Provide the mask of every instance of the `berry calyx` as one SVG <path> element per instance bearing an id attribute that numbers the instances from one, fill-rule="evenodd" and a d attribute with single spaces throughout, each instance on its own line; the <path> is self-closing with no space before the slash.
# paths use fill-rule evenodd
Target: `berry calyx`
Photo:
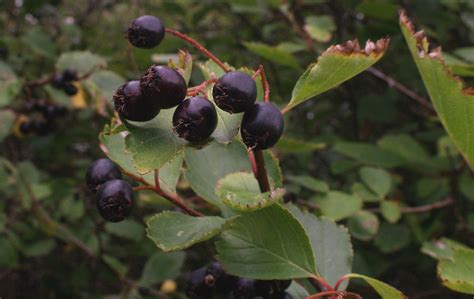
<path id="1" fill-rule="evenodd" d="M 262 150 L 267 149 L 275 145 L 283 133 L 284 125 L 284 120 L 282 114 L 276 106 L 268 102 L 259 102 L 244 113 L 241 125 L 241 135 L 243 140 L 247 147 L 256 150 Z"/>
<path id="2" fill-rule="evenodd" d="M 121 117 L 131 121 L 145 122 L 151 120 L 159 113 L 160 109 L 156 103 L 153 103 L 153 99 L 143 95 L 140 89 L 140 83 L 137 79 L 133 81 L 130 81 L 119 87 L 113 97 L 114 105 L 115 109 Z"/>
<path id="3" fill-rule="evenodd" d="M 110 160 L 105 158 L 100 159 L 96 160 L 88 167 L 86 174 L 86 182 L 87 186 L 92 192 L 96 191 L 98 187 L 108 181 L 116 179 L 121 179 L 122 175 L 118 167 Z"/>
<path id="4" fill-rule="evenodd" d="M 165 33 L 165 28 L 161 21 L 157 17 L 149 15 L 144 15 L 133 20 L 130 25 L 127 31 L 127 37 L 130 43 L 134 46 L 139 48 L 150 49 L 160 44 L 164 37 Z"/>
<path id="5" fill-rule="evenodd" d="M 243 112 L 251 108 L 255 104 L 257 93 L 257 89 L 255 81 L 249 75 L 239 71 L 233 71 L 227 73 L 221 77 L 213 87 L 213 97 L 216 104 L 221 109 L 230 113 L 238 113 Z"/>
<path id="6" fill-rule="evenodd" d="M 162 109 L 166 109 L 174 107 L 180 104 L 184 99 L 186 97 L 187 87 L 185 80 L 176 70 L 165 66 L 159 66 L 155 65 L 150 67 L 140 79 L 140 86 L 143 94 L 148 97 L 151 97 L 158 107 Z"/>
<path id="7" fill-rule="evenodd" d="M 120 222 L 130 215 L 133 205 L 134 197 L 132 188 L 125 180 L 115 179 L 106 182 L 102 185 L 99 188 L 96 195 L 96 206 L 101 217 L 105 220 L 111 222 Z"/>
<path id="8" fill-rule="evenodd" d="M 217 113 L 213 104 L 209 100 L 196 96 L 187 99 L 176 108 L 173 117 L 173 127 L 178 136 L 190 142 L 199 142 L 209 138 L 216 128 L 217 124 Z"/>

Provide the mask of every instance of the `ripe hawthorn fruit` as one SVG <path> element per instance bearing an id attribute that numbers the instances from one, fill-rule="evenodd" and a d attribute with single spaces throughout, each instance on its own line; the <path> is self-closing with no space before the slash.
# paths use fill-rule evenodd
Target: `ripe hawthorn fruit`
<path id="1" fill-rule="evenodd" d="M 271 103 L 263 102 L 257 103 L 251 108 L 244 113 L 241 124 L 241 135 L 243 140 L 247 147 L 256 150 L 262 150 L 267 149 L 275 145 L 283 133 L 284 125 L 284 120 L 282 115 L 278 108 Z"/>
<path id="2" fill-rule="evenodd" d="M 239 71 L 233 71 L 225 74 L 219 78 L 213 88 L 213 97 L 216 104 L 221 109 L 230 113 L 238 113 L 243 112 L 251 108 L 255 104 L 257 93 L 257 89 L 255 81 L 249 75 Z"/>
<path id="3" fill-rule="evenodd" d="M 96 196 L 96 206 L 99 213 L 104 220 L 111 222 L 120 222 L 130 215 L 134 202 L 133 189 L 126 181 L 119 179 L 115 179 L 106 182 L 99 187 Z"/>
<path id="4" fill-rule="evenodd" d="M 199 142 L 209 138 L 216 128 L 217 124 L 217 113 L 215 107 L 209 100 L 196 96 L 187 99 L 178 106 L 175 111 L 173 117 L 173 126 L 178 136 L 190 142 Z"/>
<path id="5" fill-rule="evenodd" d="M 121 179 L 122 175 L 118 167 L 110 160 L 105 158 L 101 158 L 94 161 L 88 168 L 86 174 L 86 182 L 87 186 L 92 192 L 96 191 L 98 187 L 108 181 L 116 179 Z"/>
<path id="6" fill-rule="evenodd" d="M 119 87 L 113 97 L 114 105 L 115 109 L 119 115 L 125 119 L 132 121 L 144 122 L 152 119 L 159 113 L 160 109 L 158 105 L 153 102 L 153 98 L 143 95 L 140 89 L 140 81 L 134 80 L 135 81 L 130 81 Z"/>
<path id="7" fill-rule="evenodd" d="M 207 271 L 207 267 L 202 267 L 196 270 L 191 273 L 187 282 L 186 290 L 186 294 L 188 298 L 193 299 L 210 298 L 213 294 L 214 286 L 215 281 L 206 280 Z"/>
<path id="8" fill-rule="evenodd" d="M 143 95 L 152 98 L 154 105 L 158 105 L 158 108 L 162 109 L 166 109 L 174 107 L 180 104 L 186 96 L 187 88 L 186 82 L 179 72 L 169 67 L 155 65 L 150 67 L 140 79 L 140 87 Z"/>
<path id="9" fill-rule="evenodd" d="M 255 286 L 256 280 L 252 279 L 240 278 L 237 282 L 232 292 L 233 299 L 245 299 L 252 298 L 256 297 L 256 291 Z"/>
<path id="10" fill-rule="evenodd" d="M 130 25 L 127 31 L 127 37 L 130 43 L 134 46 L 139 48 L 150 49 L 155 47 L 159 45 L 163 39 L 165 34 L 165 28 L 160 19 L 154 16 L 148 15 L 143 15 L 133 20 Z"/>

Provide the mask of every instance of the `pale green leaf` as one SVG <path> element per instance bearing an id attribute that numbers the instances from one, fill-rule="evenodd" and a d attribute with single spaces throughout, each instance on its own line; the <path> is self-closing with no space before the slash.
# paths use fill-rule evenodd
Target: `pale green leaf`
<path id="1" fill-rule="evenodd" d="M 105 227 L 105 231 L 111 234 L 127 239 L 137 242 L 143 238 L 145 230 L 144 226 L 142 224 L 130 219 L 125 220 L 117 223 L 106 223 Z"/>
<path id="2" fill-rule="evenodd" d="M 321 15 L 319 16 L 310 16 L 305 19 L 306 24 L 305 24 L 304 28 L 313 39 L 320 42 L 327 42 L 332 38 L 332 33 L 336 28 L 334 22 L 330 16 L 326 15 Z"/>
<path id="3" fill-rule="evenodd" d="M 299 63 L 291 53 L 281 48 L 268 45 L 258 42 L 245 42 L 244 45 L 252 52 L 270 61 L 274 62 L 278 64 L 295 68 L 299 70 Z"/>
<path id="4" fill-rule="evenodd" d="M 474 294 L 474 250 L 470 249 L 457 248 L 453 250 L 452 259 L 444 259 L 440 260 L 437 270 L 439 276 L 443 284 L 447 287 L 458 292 L 469 294 Z"/>
<path id="5" fill-rule="evenodd" d="M 1 119 L 0 126 L 0 142 L 2 142 L 4 138 L 10 134 L 15 121 L 16 117 L 15 113 L 11 110 L 0 110 L 0 121 Z"/>
<path id="6" fill-rule="evenodd" d="M 186 256 L 184 252 L 171 252 L 167 253 L 163 252 L 157 252 L 150 256 L 147 262 L 144 267 L 141 277 L 139 281 L 140 286 L 149 287 L 160 282 L 164 281 L 166 279 L 173 279 L 177 278 L 180 274 L 181 268 L 184 262 Z"/>
<path id="7" fill-rule="evenodd" d="M 380 222 L 377 216 L 370 212 L 361 210 L 349 218 L 348 223 L 348 227 L 352 236 L 357 239 L 364 240 L 366 241 L 371 239 L 377 234 L 379 227 Z"/>
<path id="8" fill-rule="evenodd" d="M 449 68 L 443 62 L 441 51 L 439 48 L 429 53 L 429 44 L 427 39 L 423 34 L 419 34 L 415 37 L 414 27 L 403 12 L 400 16 L 400 25 L 404 36 L 434 106 L 443 125 L 471 167 L 474 167 L 474 136 L 471 129 L 474 125 L 474 91 L 471 89 L 464 88 L 463 83 L 459 78 L 455 78 L 451 73 Z"/>
<path id="9" fill-rule="evenodd" d="M 0 60 L 0 107 L 2 107 L 10 104 L 18 94 L 21 90 L 21 82 L 13 71 L 8 64 Z"/>
<path id="10" fill-rule="evenodd" d="M 112 97 L 117 89 L 125 82 L 125 79 L 117 74 L 111 71 L 105 70 L 100 70 L 93 73 L 88 79 L 84 81 L 84 84 L 91 95 L 95 98 L 102 98 L 106 102 L 111 102 Z"/>
<path id="11" fill-rule="evenodd" d="M 297 283 L 293 281 L 290 286 L 286 289 L 286 292 L 290 295 L 292 299 L 303 299 L 307 298 L 310 294 L 308 292 L 304 287 Z"/>
<path id="12" fill-rule="evenodd" d="M 337 142 L 333 148 L 337 152 L 365 164 L 370 165 L 386 168 L 391 168 L 399 166 L 403 164 L 406 161 L 398 155 L 369 143 L 357 142 Z"/>
<path id="13" fill-rule="evenodd" d="M 323 143 L 307 142 L 295 139 L 284 137 L 282 137 L 279 141 L 276 146 L 279 151 L 286 153 L 291 153 L 310 152 L 322 149 L 326 147 L 326 144 Z"/>
<path id="14" fill-rule="evenodd" d="M 364 49 L 361 49 L 357 40 L 347 42 L 343 44 L 330 46 L 326 51 L 321 54 L 316 63 L 310 65 L 297 82 L 293 90 L 291 99 L 285 109 L 286 111 L 291 109 L 305 101 L 310 99 L 326 91 L 335 87 L 360 73 L 378 61 L 383 55 L 388 45 L 388 39 L 380 39 L 375 43 L 368 41 Z"/>
<path id="15" fill-rule="evenodd" d="M 425 254 L 430 256 L 435 259 L 439 260 L 444 259 L 453 259 L 454 250 L 461 249 L 469 249 L 468 247 L 462 244 L 447 238 L 441 238 L 441 239 L 428 242 L 424 242 L 421 251 Z"/>
<path id="16" fill-rule="evenodd" d="M 239 276 L 257 279 L 286 279 L 310 277 L 316 275 L 315 262 L 309 239 L 301 223 L 287 210 L 278 204 L 266 208 L 243 214 L 227 229 L 221 235 L 221 239 L 216 244 L 218 259 L 229 273 Z"/>
<path id="17" fill-rule="evenodd" d="M 217 235 L 224 229 L 225 225 L 231 221 L 223 218 L 213 216 L 205 217 L 195 217 L 177 212 L 165 211 L 150 218 L 147 222 L 147 236 L 154 241 L 158 248 L 166 252 L 185 249 L 197 243 L 205 241 Z"/>
<path id="18" fill-rule="evenodd" d="M 59 70 L 72 69 L 76 71 L 79 75 L 83 75 L 100 68 L 104 68 L 107 64 L 104 58 L 101 57 L 88 51 L 75 51 L 71 52 L 62 53 L 61 55 L 56 63 L 56 68 Z"/>
<path id="19" fill-rule="evenodd" d="M 376 279 L 362 275 L 353 273 L 346 275 L 346 278 L 357 278 L 362 279 L 372 287 L 379 295 L 382 299 L 403 299 L 407 298 L 405 295 L 396 289 L 385 283 Z"/>
<path id="20" fill-rule="evenodd" d="M 395 223 L 400 219 L 401 215 L 401 208 L 399 203 L 395 201 L 382 201 L 380 205 L 380 210 L 382 215 L 387 221 L 391 223 Z"/>
<path id="21" fill-rule="evenodd" d="M 315 198 L 315 200 L 319 205 L 322 214 L 336 221 L 349 217 L 354 214 L 362 208 L 362 200 L 359 198 L 349 194 L 338 191 L 331 191 L 323 196 Z"/>
<path id="22" fill-rule="evenodd" d="M 358 171 L 362 181 L 364 182 L 367 187 L 377 194 L 380 198 L 384 198 L 389 192 L 391 188 L 392 182 L 391 176 L 388 172 L 383 169 L 379 168 L 367 167 L 363 167 Z"/>
<path id="23" fill-rule="evenodd" d="M 285 178 L 289 180 L 289 181 L 304 187 L 311 190 L 318 192 L 322 192 L 324 193 L 329 192 L 329 187 L 327 183 L 321 180 L 319 180 L 309 176 L 286 176 Z"/>
<path id="24" fill-rule="evenodd" d="M 386 223 L 382 223 L 380 227 L 374 243 L 382 252 L 387 253 L 391 253 L 397 251 L 401 249 L 410 243 L 411 237 L 410 230 L 406 226 Z"/>

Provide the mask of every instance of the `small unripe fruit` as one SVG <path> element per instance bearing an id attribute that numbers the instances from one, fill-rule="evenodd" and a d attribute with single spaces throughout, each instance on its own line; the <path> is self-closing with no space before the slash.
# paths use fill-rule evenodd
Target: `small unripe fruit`
<path id="1" fill-rule="evenodd" d="M 127 37 L 130 43 L 134 46 L 139 48 L 150 49 L 160 44 L 164 37 L 165 33 L 165 28 L 162 23 L 157 17 L 148 15 L 144 15 L 133 20 L 127 31 Z"/>
<path id="2" fill-rule="evenodd" d="M 257 93 L 257 89 L 255 81 L 249 75 L 239 71 L 233 71 L 227 73 L 220 78 L 213 88 L 213 98 L 217 106 L 223 110 L 232 113 L 238 113 L 243 112 L 251 108 L 255 104 Z"/>
<path id="3" fill-rule="evenodd" d="M 284 120 L 282 115 L 278 108 L 271 103 L 263 102 L 259 102 L 244 113 L 241 125 L 241 135 L 243 140 L 247 147 L 256 150 L 262 150 L 267 149 L 275 145 L 283 133 L 284 125 Z"/>
<path id="4" fill-rule="evenodd" d="M 92 192 L 96 191 L 98 187 L 108 181 L 116 179 L 121 179 L 122 175 L 120 171 L 116 165 L 110 160 L 105 158 L 100 159 L 96 160 L 91 164 L 87 170 L 86 175 L 86 182 L 87 186 Z"/>
<path id="5" fill-rule="evenodd" d="M 186 97 L 187 87 L 185 80 L 176 70 L 165 66 L 159 66 L 155 65 L 150 67 L 140 79 L 140 85 L 143 95 L 153 98 L 153 100 L 159 108 L 166 109 L 174 107 L 180 104 L 184 99 Z"/>
<path id="6" fill-rule="evenodd" d="M 115 109 L 120 116 L 128 120 L 142 122 L 151 120 L 158 114 L 160 110 L 156 102 L 154 102 L 152 98 L 143 95 L 140 89 L 140 83 L 137 79 L 133 81 L 130 81 L 118 88 L 113 97 L 114 105 Z"/>
<path id="7" fill-rule="evenodd" d="M 114 179 L 106 182 L 99 187 L 96 196 L 96 206 L 100 215 L 101 215 L 104 220 L 111 222 L 120 222 L 130 215 L 133 205 L 134 199 L 132 187 L 126 182 L 119 179 Z"/>
<path id="8" fill-rule="evenodd" d="M 205 98 L 195 96 L 186 100 L 178 106 L 173 116 L 173 126 L 178 136 L 190 142 L 199 142 L 209 138 L 216 128 L 217 124 L 217 113 L 213 104 Z"/>

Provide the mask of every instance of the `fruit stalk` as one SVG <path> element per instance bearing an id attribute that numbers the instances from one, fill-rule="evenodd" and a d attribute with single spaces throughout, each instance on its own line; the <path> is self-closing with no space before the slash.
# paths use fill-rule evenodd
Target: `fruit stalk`
<path id="1" fill-rule="evenodd" d="M 254 174 L 258 182 L 260 189 L 262 193 L 271 191 L 267 173 L 265 166 L 264 156 L 263 155 L 263 151 L 261 150 L 252 150 L 255 163 L 255 167 L 256 171 Z"/>
<path id="2" fill-rule="evenodd" d="M 183 40 L 192 45 L 205 55 L 208 57 L 221 67 L 225 72 L 229 72 L 231 70 L 223 63 L 214 55 L 211 52 L 198 42 L 192 38 L 178 31 L 176 31 L 172 29 L 166 28 L 165 31 Z"/>

